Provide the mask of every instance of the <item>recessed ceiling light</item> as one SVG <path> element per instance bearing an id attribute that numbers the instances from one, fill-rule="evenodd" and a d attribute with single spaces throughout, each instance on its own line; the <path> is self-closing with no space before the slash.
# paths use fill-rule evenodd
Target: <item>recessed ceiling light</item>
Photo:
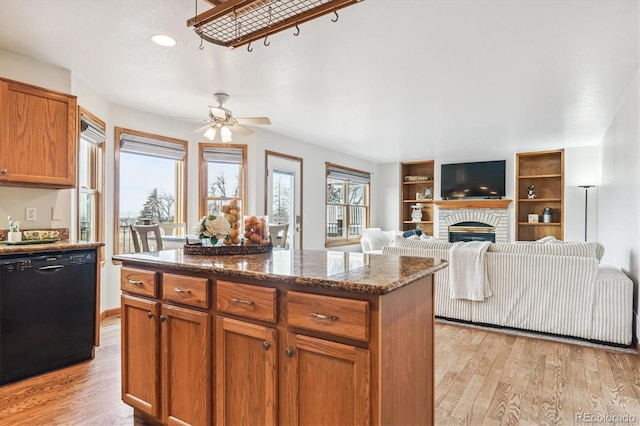
<path id="1" fill-rule="evenodd" d="M 155 43 L 159 45 L 168 47 L 175 46 L 177 41 L 173 38 L 167 35 L 161 34 L 156 34 L 151 36 L 151 38 Z"/>

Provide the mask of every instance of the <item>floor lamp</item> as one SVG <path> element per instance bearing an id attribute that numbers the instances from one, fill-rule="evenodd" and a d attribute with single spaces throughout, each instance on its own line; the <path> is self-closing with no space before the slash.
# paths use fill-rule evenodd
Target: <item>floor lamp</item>
<path id="1" fill-rule="evenodd" d="M 595 185 L 580 185 L 578 186 L 585 189 L 585 211 L 584 228 L 585 226 L 584 232 L 584 236 L 585 242 L 587 241 L 587 237 L 588 211 L 588 192 L 589 188 L 595 187 Z"/>

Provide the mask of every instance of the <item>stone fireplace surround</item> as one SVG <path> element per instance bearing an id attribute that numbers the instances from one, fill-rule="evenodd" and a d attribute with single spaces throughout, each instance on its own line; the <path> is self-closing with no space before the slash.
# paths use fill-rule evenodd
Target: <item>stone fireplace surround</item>
<path id="1" fill-rule="evenodd" d="M 494 227 L 496 232 L 496 242 L 508 242 L 509 219 L 508 206 L 511 200 L 448 200 L 444 201 L 436 201 L 438 222 L 437 233 L 438 240 L 449 241 L 449 226 L 464 222 L 478 222 L 485 223 Z"/>

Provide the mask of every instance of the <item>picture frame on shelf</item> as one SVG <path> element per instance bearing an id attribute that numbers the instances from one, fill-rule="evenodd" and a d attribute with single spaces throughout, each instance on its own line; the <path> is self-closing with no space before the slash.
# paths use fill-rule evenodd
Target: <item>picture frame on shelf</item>
<path id="1" fill-rule="evenodd" d="M 528 214 L 528 222 L 531 223 L 538 223 L 539 221 L 539 215 L 537 214 Z"/>

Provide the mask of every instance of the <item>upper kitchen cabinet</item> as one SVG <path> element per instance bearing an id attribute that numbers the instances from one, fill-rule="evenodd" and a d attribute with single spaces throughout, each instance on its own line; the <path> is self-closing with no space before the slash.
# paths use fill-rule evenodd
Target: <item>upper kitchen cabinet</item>
<path id="1" fill-rule="evenodd" d="M 57 188 L 70 188 L 75 186 L 76 150 L 77 133 L 76 128 L 76 97 L 62 93 L 5 79 L 0 79 L 0 185 Z"/>

